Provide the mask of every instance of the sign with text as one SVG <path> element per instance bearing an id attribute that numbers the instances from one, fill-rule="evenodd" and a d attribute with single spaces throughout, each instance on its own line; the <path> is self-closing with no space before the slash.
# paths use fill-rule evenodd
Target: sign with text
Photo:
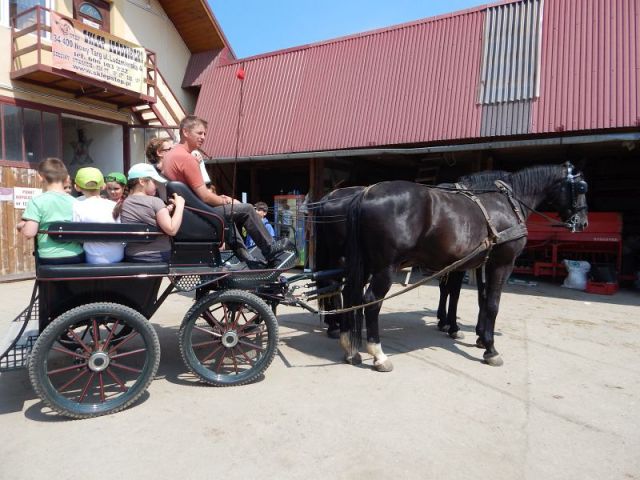
<path id="1" fill-rule="evenodd" d="M 14 195 L 13 194 L 14 209 L 25 209 L 29 201 L 34 197 L 42 193 L 42 189 L 36 188 L 18 187 L 14 187 L 13 191 Z"/>
<path id="2" fill-rule="evenodd" d="M 84 24 L 52 12 L 52 39 L 53 67 L 69 71 L 109 83 L 115 86 L 146 95 L 146 50 L 141 47 Z"/>

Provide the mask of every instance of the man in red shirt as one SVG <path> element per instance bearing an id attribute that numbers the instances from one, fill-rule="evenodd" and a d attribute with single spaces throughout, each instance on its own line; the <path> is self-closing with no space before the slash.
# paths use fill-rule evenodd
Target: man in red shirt
<path id="1" fill-rule="evenodd" d="M 235 224 L 245 228 L 263 254 L 268 263 L 275 259 L 276 255 L 285 250 L 294 250 L 293 244 L 287 239 L 275 241 L 265 227 L 261 219 L 251 204 L 242 203 L 225 195 L 219 195 L 211 191 L 205 184 L 197 159 L 190 153 L 194 150 L 200 149 L 206 136 L 207 124 L 205 120 L 190 114 L 180 122 L 180 143 L 164 156 L 162 171 L 163 175 L 170 180 L 182 182 L 189 186 L 200 199 L 213 207 L 216 212 L 224 218 L 228 218 L 232 213 L 232 219 Z M 235 234 L 231 233 L 226 240 L 240 260 L 250 263 L 256 261 L 246 249 L 237 229 Z"/>

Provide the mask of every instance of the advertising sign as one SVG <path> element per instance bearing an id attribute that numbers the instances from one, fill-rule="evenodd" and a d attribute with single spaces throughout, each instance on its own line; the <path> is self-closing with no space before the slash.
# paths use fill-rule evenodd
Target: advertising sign
<path id="1" fill-rule="evenodd" d="M 142 94 L 147 94 L 146 80 L 146 52 L 144 48 L 111 35 L 105 32 L 52 12 L 52 39 L 53 67 L 69 71 L 109 83 L 115 86 Z"/>

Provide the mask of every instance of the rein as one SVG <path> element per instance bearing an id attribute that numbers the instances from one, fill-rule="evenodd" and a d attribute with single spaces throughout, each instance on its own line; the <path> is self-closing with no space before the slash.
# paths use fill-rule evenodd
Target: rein
<path id="1" fill-rule="evenodd" d="M 386 300 L 396 297 L 412 290 L 439 276 L 446 274 L 455 269 L 480 253 L 490 248 L 491 242 L 488 237 L 469 254 L 463 258 L 451 264 L 437 272 L 429 276 L 424 278 L 417 282 L 393 294 L 380 299 L 356 306 L 334 310 L 318 310 L 319 314 L 329 315 L 345 313 L 354 311 L 371 306 L 379 304 Z"/>

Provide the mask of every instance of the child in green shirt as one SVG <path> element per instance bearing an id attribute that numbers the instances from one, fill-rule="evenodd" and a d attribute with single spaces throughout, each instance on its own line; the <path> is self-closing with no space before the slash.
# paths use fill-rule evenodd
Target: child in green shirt
<path id="1" fill-rule="evenodd" d="M 37 237 L 37 248 L 39 264 L 68 264 L 84 262 L 84 250 L 79 242 L 64 242 L 52 240 L 47 234 L 37 233 L 41 229 L 46 230 L 52 222 L 72 221 L 73 204 L 76 200 L 64 191 L 64 182 L 69 175 L 63 162 L 56 158 L 48 158 L 38 164 L 38 174 L 44 185 L 44 193 L 30 200 L 22 216 L 22 221 L 17 226 L 18 230 L 27 238 Z"/>

